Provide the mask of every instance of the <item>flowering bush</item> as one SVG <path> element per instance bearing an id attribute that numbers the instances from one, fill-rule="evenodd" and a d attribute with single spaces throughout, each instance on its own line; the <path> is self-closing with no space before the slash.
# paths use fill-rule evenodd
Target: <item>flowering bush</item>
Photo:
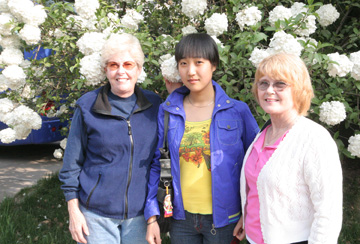
<path id="1" fill-rule="evenodd" d="M 178 80 L 173 58 L 175 44 L 185 35 L 196 32 L 208 32 L 218 44 L 221 62 L 213 77 L 226 91 L 231 97 L 244 101 L 249 105 L 260 126 L 268 119 L 268 115 L 258 106 L 250 92 L 256 67 L 263 58 L 278 52 L 288 52 L 301 56 L 306 63 L 312 78 L 315 94 L 309 116 L 329 129 L 343 154 L 349 157 L 359 157 L 360 111 L 360 53 L 359 49 L 360 27 L 357 17 L 360 7 L 355 1 L 348 1 L 308 0 L 306 4 L 287 0 L 252 1 L 248 0 L 211 1 L 175 0 L 164 1 L 138 0 L 111 1 L 107 0 L 76 0 L 72 3 L 60 1 L 1 0 L 0 5 L 0 44 L 2 48 L 0 59 L 2 71 L 0 75 L 0 120 L 8 125 L 8 129 L 0 131 L 0 140 L 7 143 L 19 138 L 24 138 L 33 129 L 39 128 L 37 114 L 45 114 L 67 120 L 71 115 L 75 101 L 85 92 L 96 88 L 106 82 L 103 69 L 100 65 L 100 50 L 105 40 L 113 33 L 125 32 L 133 34 L 139 38 L 146 56 L 143 71 L 138 81 L 140 86 L 154 91 L 165 97 L 167 93 L 163 81 L 163 76 L 172 81 Z M 37 113 L 21 112 L 26 118 L 15 123 L 16 108 L 31 109 Z M 40 47 L 53 50 L 51 56 L 37 60 L 37 53 Z M 25 61 L 22 52 L 24 48 L 28 50 L 35 50 L 34 59 Z M 49 110 L 46 106 L 50 100 L 54 105 Z M 61 149 L 55 153 L 56 157 L 62 157 Z M 67 134 L 67 128 L 62 129 Z M 27 123 L 30 119 L 34 123 Z"/>

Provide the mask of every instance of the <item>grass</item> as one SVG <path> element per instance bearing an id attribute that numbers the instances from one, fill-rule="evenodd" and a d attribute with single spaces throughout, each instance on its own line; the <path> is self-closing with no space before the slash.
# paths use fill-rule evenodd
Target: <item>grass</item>
<path id="1" fill-rule="evenodd" d="M 66 203 L 63 196 L 57 174 L 55 174 L 39 181 L 35 186 L 23 189 L 12 198 L 5 198 L 0 205 L 0 243 L 3 244 L 63 244 L 74 243 L 68 230 L 68 216 Z M 343 226 L 339 240 L 339 244 L 360 244 L 360 165 L 359 160 L 348 160 L 343 164 L 344 186 L 344 215 Z M 163 244 L 170 244 L 169 238 L 163 237 Z"/>

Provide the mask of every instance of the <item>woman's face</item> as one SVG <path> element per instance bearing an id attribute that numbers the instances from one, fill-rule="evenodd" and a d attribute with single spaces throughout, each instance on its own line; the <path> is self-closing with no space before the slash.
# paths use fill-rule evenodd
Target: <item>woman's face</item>
<path id="1" fill-rule="evenodd" d="M 261 77 L 257 83 L 258 100 L 260 105 L 265 112 L 271 115 L 280 115 L 285 114 L 289 112 L 293 112 L 295 109 L 295 107 L 291 90 L 291 86 L 286 83 L 286 82 L 275 80 L 266 75 Z"/>
<path id="2" fill-rule="evenodd" d="M 210 86 L 212 89 L 212 82 L 211 84 L 212 77 L 212 73 L 215 71 L 216 67 L 214 67 L 208 59 L 200 58 L 185 58 L 178 61 L 178 68 L 182 82 L 190 91 L 194 92 L 198 92 L 204 90 Z"/>
<path id="3" fill-rule="evenodd" d="M 111 92 L 116 95 L 120 97 L 127 97 L 131 96 L 134 92 L 134 88 L 138 78 L 141 72 L 141 67 L 138 66 L 135 61 L 132 57 L 129 52 L 124 52 L 120 53 L 117 53 L 110 57 L 105 68 L 106 75 L 111 85 Z"/>

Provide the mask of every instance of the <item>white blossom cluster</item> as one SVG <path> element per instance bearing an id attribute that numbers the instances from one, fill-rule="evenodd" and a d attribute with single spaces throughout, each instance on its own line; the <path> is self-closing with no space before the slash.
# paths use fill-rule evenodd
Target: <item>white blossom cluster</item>
<path id="1" fill-rule="evenodd" d="M 101 67 L 101 55 L 99 52 L 95 52 L 94 54 L 88 55 L 84 57 L 80 60 L 80 72 L 86 79 L 86 85 L 96 85 L 103 81 L 106 77 L 104 70 Z"/>
<path id="2" fill-rule="evenodd" d="M 16 25 L 16 20 L 14 16 L 13 16 L 9 13 L 3 13 L 1 14 L 0 15 L 0 34 L 3 35 L 11 35 L 11 31 Z"/>
<path id="3" fill-rule="evenodd" d="M 279 5 L 280 6 L 276 6 L 273 10 L 269 12 L 269 21 L 271 26 L 275 26 L 275 22 L 279 20 L 289 19 L 293 15 L 290 8 L 287 8 L 283 6 Z"/>
<path id="4" fill-rule="evenodd" d="M 241 30 L 242 31 L 245 26 L 252 26 L 256 24 L 260 21 L 262 17 L 261 12 L 256 6 L 251 6 L 253 7 L 247 7 L 236 14 L 236 20 Z"/>
<path id="5" fill-rule="evenodd" d="M 321 26 L 325 27 L 333 23 L 338 19 L 340 15 L 336 8 L 330 4 L 328 4 L 321 6 L 316 12 L 319 16 L 319 17 L 318 21 Z"/>
<path id="6" fill-rule="evenodd" d="M 40 129 L 42 124 L 41 118 L 38 114 L 28 107 L 24 105 L 17 106 L 10 100 L 6 98 L 0 100 L 0 121 L 8 125 L 10 127 L 0 131 L 0 139 L 2 143 L 10 143 L 18 139 L 18 140 L 25 139 L 30 133 L 32 129 Z"/>
<path id="7" fill-rule="evenodd" d="M 275 33 L 269 44 L 269 50 L 271 54 L 283 52 L 284 53 L 294 54 L 298 56 L 300 56 L 303 49 L 303 48 L 299 42 L 292 35 L 288 34 L 287 35 L 284 31 L 280 31 Z"/>
<path id="8" fill-rule="evenodd" d="M 9 88 L 13 90 L 16 90 L 20 88 L 24 85 L 25 85 L 26 79 L 26 75 L 23 69 L 17 65 L 10 65 L 6 67 L 5 68 L 2 72 L 3 77 L 7 80 L 3 81 L 5 82 L 7 87 L 6 89 Z"/>
<path id="9" fill-rule="evenodd" d="M 258 66 L 263 59 L 269 56 L 270 56 L 270 52 L 265 49 L 260 49 L 256 47 L 251 54 L 250 58 L 249 59 L 255 67 L 259 67 Z"/>
<path id="10" fill-rule="evenodd" d="M 352 69 L 351 76 L 352 77 L 357 80 L 360 80 L 360 51 L 349 54 L 351 55 L 350 56 L 350 60 L 354 65 Z"/>
<path id="11" fill-rule="evenodd" d="M 333 101 L 329 102 L 323 102 L 320 107 L 320 121 L 332 126 L 338 124 L 344 120 L 345 120 L 346 116 L 346 112 L 344 104 L 338 101 Z"/>
<path id="12" fill-rule="evenodd" d="M 126 12 L 126 14 L 122 17 L 121 22 L 121 24 L 125 27 L 129 29 L 133 29 L 134 30 L 138 29 L 138 24 L 143 21 L 144 17 L 134 9 L 127 9 Z"/>
<path id="13" fill-rule="evenodd" d="M 55 149 L 54 153 L 53 154 L 54 157 L 58 159 L 61 159 L 63 156 L 63 151 L 60 147 L 59 149 Z"/>
<path id="14" fill-rule="evenodd" d="M 138 77 L 137 82 L 138 83 L 143 83 L 145 80 L 147 76 L 146 72 L 145 71 L 143 66 L 140 74 Z"/>
<path id="15" fill-rule="evenodd" d="M 85 19 L 92 19 L 95 17 L 95 13 L 96 11 L 100 6 L 99 1 L 97 0 L 75 0 L 75 2 L 74 6 L 76 11 L 79 16 Z"/>
<path id="16" fill-rule="evenodd" d="M 80 52 L 84 54 L 85 55 L 90 55 L 95 52 L 100 52 L 105 42 L 104 34 L 103 33 L 95 32 L 86 32 L 76 43 L 76 44 L 78 47 Z"/>
<path id="17" fill-rule="evenodd" d="M 197 31 L 195 27 L 191 25 L 187 25 L 189 26 L 184 27 L 181 29 L 182 31 L 183 36 L 185 36 L 193 33 L 197 33 Z"/>
<path id="18" fill-rule="evenodd" d="M 1 56 L 2 63 L 6 65 L 19 65 L 24 61 L 24 57 L 23 52 L 18 49 L 13 48 L 9 47 L 10 48 L 6 48 L 2 51 Z"/>
<path id="19" fill-rule="evenodd" d="M 290 9 L 291 11 L 292 16 L 296 16 L 301 13 L 305 13 L 309 10 L 308 9 L 304 3 L 299 2 L 295 2 L 291 7 Z"/>
<path id="20" fill-rule="evenodd" d="M 95 25 L 96 21 L 96 18 L 86 19 L 78 15 L 69 15 L 66 19 L 66 28 L 67 28 L 74 31 L 80 31 L 86 29 L 95 31 L 96 29 Z"/>
<path id="21" fill-rule="evenodd" d="M 352 156 L 355 156 L 360 158 L 360 134 L 356 134 L 356 135 L 350 137 L 348 141 L 349 143 L 347 150 L 350 152 Z"/>
<path id="22" fill-rule="evenodd" d="M 15 35 L 12 35 L 2 36 L 0 40 L 0 46 L 4 48 L 14 48 L 19 49 L 21 46 L 20 38 L 19 36 L 14 34 Z"/>
<path id="23" fill-rule="evenodd" d="M 198 15 L 202 15 L 207 7 L 207 0 L 195 0 L 197 1 L 191 0 L 182 0 L 181 4 L 182 8 L 182 12 L 188 17 L 192 19 L 193 18 L 194 18 Z"/>
<path id="24" fill-rule="evenodd" d="M 180 75 L 177 68 L 177 63 L 175 59 L 175 56 L 171 56 L 171 57 L 167 59 L 163 59 L 166 57 L 162 56 L 161 59 L 161 70 L 163 77 L 170 81 L 171 82 L 180 82 L 181 80 Z"/>
<path id="25" fill-rule="evenodd" d="M 354 65 L 347 56 L 343 54 L 341 56 L 338 52 L 330 54 L 327 55 L 331 61 L 334 61 L 338 63 L 339 64 L 331 63 L 328 66 L 328 74 L 333 77 L 340 76 L 338 77 L 343 77 L 347 75 L 347 74 L 351 72 Z"/>
<path id="26" fill-rule="evenodd" d="M 305 22 L 306 27 L 307 28 L 303 29 L 297 26 L 294 26 L 295 30 L 295 33 L 300 36 L 307 36 L 307 37 L 312 34 L 315 33 L 317 27 L 316 26 L 316 17 L 314 15 L 310 15 L 306 17 Z"/>
<path id="27" fill-rule="evenodd" d="M 226 31 L 227 31 L 228 25 L 228 21 L 227 17 L 225 13 L 221 14 L 218 13 L 214 13 L 211 17 L 205 20 L 205 28 L 207 32 L 210 36 L 218 36 L 222 34 Z"/>

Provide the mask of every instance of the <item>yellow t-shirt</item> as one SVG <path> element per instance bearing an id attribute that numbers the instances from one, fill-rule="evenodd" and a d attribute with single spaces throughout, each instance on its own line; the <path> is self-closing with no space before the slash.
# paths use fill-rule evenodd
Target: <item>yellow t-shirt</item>
<path id="1" fill-rule="evenodd" d="M 206 214 L 212 214 L 211 172 L 210 153 L 210 139 L 209 134 L 211 119 L 199 122 L 192 122 L 186 121 L 185 126 L 185 131 L 181 143 L 179 151 L 180 165 L 180 175 L 182 195 L 185 210 L 191 213 Z"/>

